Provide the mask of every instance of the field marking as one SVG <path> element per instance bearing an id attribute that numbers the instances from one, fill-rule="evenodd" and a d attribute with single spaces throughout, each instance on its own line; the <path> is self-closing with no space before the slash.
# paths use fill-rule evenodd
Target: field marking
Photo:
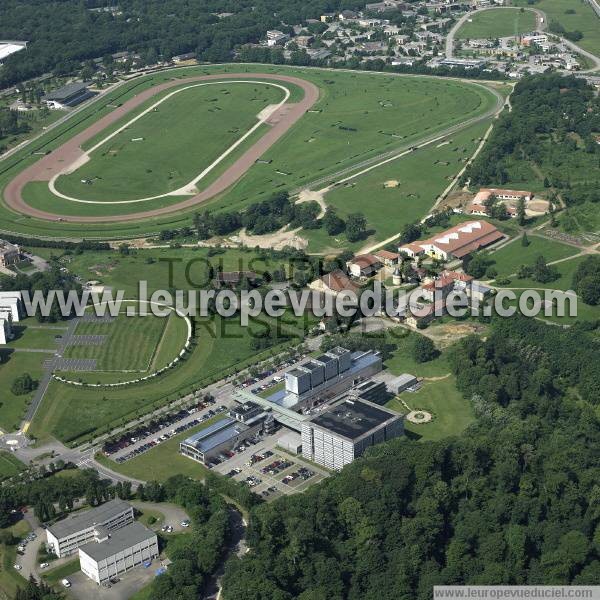
<path id="1" fill-rule="evenodd" d="M 48 187 L 53 194 L 66 200 L 79 203 L 107 205 L 111 204 L 131 204 L 149 201 L 170 196 L 192 195 L 198 191 L 194 186 L 201 180 L 260 127 L 268 121 L 272 115 L 282 108 L 292 94 L 288 88 L 280 84 L 262 81 L 241 80 L 219 82 L 205 82 L 180 88 L 168 94 L 146 109 L 97 143 L 73 163 L 52 177 L 49 182 Z M 211 85 L 226 85 L 232 83 L 252 84 L 265 85 L 278 88 L 284 91 L 284 99 L 277 104 L 268 106 L 269 110 L 264 109 L 259 113 L 257 123 L 235 142 L 198 175 L 188 183 L 176 190 L 162 194 L 139 199 L 116 201 L 98 201 L 78 199 L 59 192 L 55 185 L 57 178 L 62 175 L 71 174 L 90 160 L 90 154 L 147 114 L 151 112 L 158 106 L 176 94 L 189 89 Z"/>

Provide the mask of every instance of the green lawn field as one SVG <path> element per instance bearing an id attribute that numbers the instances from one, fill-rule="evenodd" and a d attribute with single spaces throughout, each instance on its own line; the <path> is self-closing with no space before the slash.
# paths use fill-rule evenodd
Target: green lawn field
<path id="1" fill-rule="evenodd" d="M 224 271 L 237 271 L 252 270 L 260 275 L 274 270 L 279 267 L 282 261 L 274 259 L 260 258 L 254 250 L 241 250 L 231 249 L 212 255 L 207 248 L 160 248 L 132 250 L 128 255 L 123 255 L 116 251 L 85 251 L 78 255 L 65 256 L 61 261 L 72 273 L 80 276 L 84 280 L 98 280 L 115 290 L 123 290 L 126 298 L 134 299 L 139 297 L 139 287 L 138 282 L 142 279 L 146 282 L 149 294 L 155 291 L 174 288 L 182 290 L 207 288 L 209 281 L 209 266 L 216 270 L 220 268 Z"/>
<path id="2" fill-rule="evenodd" d="M 11 477 L 25 470 L 26 466 L 20 461 L 10 452 L 2 450 L 0 453 L 0 481 Z"/>
<path id="3" fill-rule="evenodd" d="M 265 156 L 271 163 L 253 165 L 246 175 L 227 192 L 205 204 L 216 209 L 243 206 L 267 196 L 273 191 L 300 186 L 316 177 L 325 176 L 383 152 L 397 148 L 489 110 L 495 103 L 494 97 L 485 87 L 441 78 L 401 76 L 386 74 L 358 72 L 340 72 L 272 66 L 231 65 L 184 70 L 176 69 L 131 82 L 86 108 L 74 118 L 37 141 L 33 150 L 40 152 L 50 151 L 111 110 L 111 106 L 121 103 L 140 91 L 173 77 L 218 72 L 262 72 L 298 75 L 316 83 L 323 92 L 314 112 L 307 113 Z M 15 214 L 0 204 L 0 218 L 5 229 L 29 235 L 45 235 L 78 238 L 111 237 L 140 237 L 167 228 L 175 228 L 190 224 L 193 210 L 160 217 L 113 224 L 103 223 L 82 225 L 56 221 L 44 221 Z M 16 173 L 38 157 L 29 149 L 16 154 L 0 168 L 0 189 L 13 178 Z M 36 188 L 34 205 L 50 202 Z"/>
<path id="4" fill-rule="evenodd" d="M 450 369 L 443 354 L 440 355 L 434 360 L 422 363 L 417 363 L 412 356 L 412 349 L 415 338 L 421 334 L 410 332 L 404 329 L 399 328 L 392 330 L 393 335 L 389 341 L 397 346 L 392 356 L 385 361 L 385 367 L 391 371 L 394 375 L 399 375 L 407 373 L 420 377 L 441 377 L 449 374 Z"/>
<path id="5" fill-rule="evenodd" d="M 400 232 L 405 225 L 419 220 L 429 213 L 437 198 L 449 184 L 452 179 L 463 167 L 466 160 L 471 157 L 490 123 L 486 122 L 470 127 L 444 140 L 376 168 L 365 174 L 333 189 L 325 195 L 325 202 L 335 208 L 340 216 L 344 217 L 353 212 L 362 212 L 367 219 L 369 231 L 374 231 L 368 239 L 350 245 L 343 233 L 333 238 L 323 230 L 302 231 L 302 235 L 309 240 L 310 248 L 316 251 L 338 250 L 348 248 L 356 250 L 367 244 L 386 239 Z"/>
<path id="6" fill-rule="evenodd" d="M 296 337 L 290 339 L 281 337 L 281 343 L 266 350 L 258 351 L 251 346 L 252 334 L 262 334 L 275 324 L 272 320 L 263 317 L 252 320 L 249 328 L 241 327 L 238 320 L 230 319 L 196 320 L 196 339 L 192 352 L 174 368 L 146 382 L 115 388 L 88 388 L 65 384 L 57 381 L 51 383 L 28 432 L 39 439 L 54 437 L 66 442 L 81 441 L 88 435 L 102 433 L 178 398 L 281 352 L 292 344 L 299 344 L 304 336 L 293 321 L 280 326 Z"/>
<path id="7" fill-rule="evenodd" d="M 107 202 L 156 196 L 178 189 L 192 180 L 257 123 L 257 116 L 267 105 L 280 103 L 285 93 L 277 87 L 259 84 L 223 83 L 184 88 L 167 99 L 99 147 L 91 155 L 91 160 L 71 174 L 62 176 L 57 181 L 57 191 L 76 198 Z M 129 115 L 129 121 L 143 112 L 138 110 Z"/>
<path id="8" fill-rule="evenodd" d="M 142 454 L 123 463 L 119 464 L 101 455 L 97 455 L 98 461 L 111 469 L 130 477 L 148 481 L 154 480 L 162 482 L 171 477 L 179 474 L 196 479 L 202 478 L 206 471 L 204 466 L 193 460 L 179 454 L 179 443 L 195 433 L 224 418 L 224 415 L 219 415 L 211 419 L 208 419 L 201 424 L 175 436 Z"/>
<path id="9" fill-rule="evenodd" d="M 468 400 L 464 399 L 456 388 L 454 376 L 450 376 L 446 379 L 425 383 L 419 391 L 414 393 L 403 392 L 401 397 L 412 410 L 424 410 L 430 412 L 433 417 L 431 422 L 418 425 L 405 421 L 405 428 L 408 433 L 417 436 L 423 441 L 436 440 L 462 433 L 475 419 L 472 408 Z M 388 402 L 386 406 L 399 412 L 406 413 L 407 409 L 397 397 Z"/>
<path id="10" fill-rule="evenodd" d="M 26 372 L 30 374 L 34 380 L 39 380 L 42 374 L 42 363 L 49 355 L 41 353 L 17 352 L 0 348 L 0 356 L 1 360 L 0 367 L 0 431 L 13 431 L 17 430 L 33 393 L 15 396 L 10 389 L 16 378 Z"/>
<path id="11" fill-rule="evenodd" d="M 536 28 L 536 15 L 531 11 L 522 12 L 518 9 L 500 8 L 482 11 L 473 15 L 471 22 L 466 22 L 458 31 L 456 35 L 456 39 L 472 39 L 495 38 L 512 36 L 534 31 Z"/>
<path id="12" fill-rule="evenodd" d="M 591 7 L 584 0 L 539 0 L 534 7 L 546 12 L 549 22 L 556 20 L 564 27 L 566 31 L 579 31 L 583 34 L 583 38 L 575 43 L 584 49 L 600 57 L 600 32 L 599 19 Z M 527 6 L 527 0 L 515 0 L 514 4 L 522 6 Z M 569 13 L 565 11 L 574 11 L 573 15 Z"/>
<path id="13" fill-rule="evenodd" d="M 528 238 L 529 242 L 529 246 L 523 246 L 520 238 L 516 239 L 503 248 L 489 254 L 489 258 L 494 261 L 494 267 L 498 272 L 500 276 L 508 276 L 517 272 L 521 265 L 530 265 L 534 263 L 538 256 L 542 256 L 549 262 L 569 257 L 579 253 L 579 249 L 560 242 L 529 234 Z"/>
<path id="14" fill-rule="evenodd" d="M 13 332 L 16 337 L 7 345 L 12 348 L 27 349 L 40 349 L 52 351 L 56 349 L 57 342 L 56 337 L 61 335 L 66 330 L 49 328 L 45 328 L 37 324 L 33 318 L 13 325 Z M 61 327 L 61 324 L 52 327 Z"/>
<path id="15" fill-rule="evenodd" d="M 158 346 L 162 340 L 168 318 L 160 318 L 152 315 L 132 317 L 121 314 L 113 320 L 108 322 L 80 322 L 75 329 L 74 335 L 102 335 L 106 336 L 104 343 L 100 345 L 69 345 L 64 355 L 67 358 L 97 359 L 97 370 L 104 371 L 133 372 L 148 372 L 152 370 L 153 359 Z M 181 342 L 180 350 L 185 341 L 185 337 Z"/>

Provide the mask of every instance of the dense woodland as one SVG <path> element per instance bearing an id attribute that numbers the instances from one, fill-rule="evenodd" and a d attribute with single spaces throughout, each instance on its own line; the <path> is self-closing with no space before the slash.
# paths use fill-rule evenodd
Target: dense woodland
<path id="1" fill-rule="evenodd" d="M 138 52 L 147 58 L 148 62 L 155 62 L 160 55 L 167 58 L 186 52 L 196 52 L 202 60 L 214 62 L 231 60 L 231 49 L 241 44 L 258 42 L 267 30 L 279 26 L 282 21 L 293 24 L 331 10 L 362 8 L 365 0 L 311 0 L 299 3 L 293 0 L 154 0 L 122 0 L 115 2 L 96 0 L 59 0 L 51 3 L 46 0 L 4 0 L 0 5 L 0 39 L 29 40 L 28 50 L 17 53 L 6 60 L 5 68 L 0 71 L 0 88 L 46 73 L 67 74 L 74 70 L 83 61 L 126 50 Z M 119 6 L 115 13 L 90 9 Z M 227 18 L 218 18 L 220 13 L 235 13 Z"/>
<path id="2" fill-rule="evenodd" d="M 600 378 L 597 374 L 600 343 L 596 322 L 565 330 L 523 318 L 495 321 L 487 341 L 472 336 L 461 341 L 451 351 L 450 362 L 461 392 L 472 402 L 479 420 L 458 438 L 424 443 L 404 439 L 371 448 L 367 457 L 345 468 L 342 473 L 301 495 L 286 498 L 253 509 L 248 538 L 253 551 L 246 556 L 229 562 L 224 583 L 224 597 L 239 600 L 335 600 L 345 598 L 352 600 L 429 600 L 433 584 L 597 583 L 600 572 L 600 487 L 596 481 L 600 460 L 600 428 L 594 405 L 600 402 Z"/>
<path id="3" fill-rule="evenodd" d="M 533 164 L 544 175 L 544 186 L 560 196 L 567 205 L 600 201 L 600 179 L 598 175 L 600 149 L 594 137 L 600 130 L 600 101 L 589 84 L 583 79 L 553 74 L 524 78 L 517 84 L 511 97 L 512 111 L 503 113 L 495 127 L 488 143 L 467 171 L 466 175 L 473 185 L 499 185 L 519 181 L 518 177 L 522 169 L 518 162 Z"/>

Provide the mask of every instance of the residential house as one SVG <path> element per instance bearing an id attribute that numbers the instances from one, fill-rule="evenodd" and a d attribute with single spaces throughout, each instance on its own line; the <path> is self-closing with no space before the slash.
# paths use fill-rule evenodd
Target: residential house
<path id="1" fill-rule="evenodd" d="M 374 275 L 381 269 L 383 265 L 378 258 L 371 254 L 356 255 L 353 259 L 347 262 L 348 269 L 351 275 L 358 278 L 361 277 L 369 277 Z"/>
<path id="2" fill-rule="evenodd" d="M 360 288 L 340 269 L 335 270 L 326 274 L 309 284 L 309 288 L 331 295 L 336 296 L 343 292 L 351 292 L 357 294 Z"/>
<path id="3" fill-rule="evenodd" d="M 381 262 L 385 266 L 391 268 L 395 267 L 399 263 L 400 259 L 400 255 L 398 253 L 392 252 L 385 250 L 379 250 L 375 252 L 374 251 L 373 256 Z"/>

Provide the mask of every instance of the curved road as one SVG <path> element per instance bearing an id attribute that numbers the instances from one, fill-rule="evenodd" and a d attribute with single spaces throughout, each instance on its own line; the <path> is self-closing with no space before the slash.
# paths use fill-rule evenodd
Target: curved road
<path id="1" fill-rule="evenodd" d="M 521 10 L 521 7 L 503 7 L 496 6 L 492 7 L 486 7 L 475 10 L 465 14 L 455 24 L 447 35 L 445 53 L 447 59 L 453 58 L 454 48 L 454 39 L 459 29 L 474 15 L 478 13 L 490 10 Z M 551 34 L 558 38 L 563 43 L 573 51 L 582 55 L 594 63 L 594 68 L 583 70 L 577 72 L 583 74 L 588 73 L 592 73 L 600 69 L 600 58 L 593 54 L 583 49 L 574 43 L 555 34 Z M 522 7 L 526 10 L 533 11 L 536 15 L 536 27 L 538 31 L 545 31 L 548 21 L 547 15 L 542 11 L 536 8 L 530 8 Z M 565 72 L 572 73 L 570 70 Z"/>
<path id="2" fill-rule="evenodd" d="M 46 220 L 55 221 L 88 223 L 97 222 L 117 222 L 137 220 L 175 212 L 198 204 L 222 192 L 236 181 L 313 106 L 319 97 L 319 87 L 308 81 L 287 75 L 230 73 L 191 77 L 163 83 L 140 93 L 80 133 L 76 135 L 64 144 L 18 174 L 4 189 L 4 199 L 8 207 L 19 213 Z M 31 181 L 49 181 L 69 164 L 81 159 L 84 154 L 81 145 L 160 91 L 192 82 L 227 79 L 266 80 L 283 81 L 296 85 L 304 91 L 304 98 L 298 103 L 285 105 L 271 115 L 268 121 L 271 127 L 266 133 L 217 179 L 200 193 L 177 204 L 131 214 L 109 216 L 63 216 L 34 208 L 25 203 L 22 194 L 24 186 Z"/>

